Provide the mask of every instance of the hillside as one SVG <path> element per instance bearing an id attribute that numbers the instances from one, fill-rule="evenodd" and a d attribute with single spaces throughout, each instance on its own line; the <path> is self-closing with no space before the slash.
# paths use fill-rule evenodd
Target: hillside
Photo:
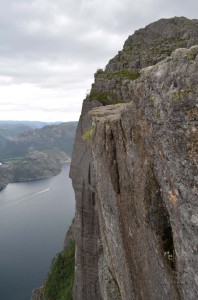
<path id="1" fill-rule="evenodd" d="M 71 122 L 67 123 L 63 123 L 59 125 L 54 125 L 44 126 L 43 128 L 26 131 L 12 138 L 9 138 L 4 141 L 3 145 L 0 144 L 0 160 L 5 159 L 16 157 L 22 157 L 31 151 L 37 150 L 41 151 L 49 149 L 58 149 L 66 153 L 70 156 L 72 151 L 73 144 L 75 132 L 77 124 L 76 122 Z"/>
<path id="2" fill-rule="evenodd" d="M 36 129 L 22 133 L 12 138 L 8 138 L 0 137 L 0 161 L 4 164 L 0 166 L 0 190 L 6 186 L 10 182 L 17 181 L 34 180 L 34 179 L 50 177 L 59 173 L 64 162 L 70 160 L 74 139 L 77 122 L 70 122 L 68 123 L 63 123 L 59 125 L 54 125 L 46 126 L 40 129 Z"/>
<path id="3" fill-rule="evenodd" d="M 38 129 L 48 125 L 52 125 L 52 123 L 50 122 L 31 121 L 4 121 L 0 120 L 0 136 L 2 136 L 6 138 L 13 137 L 21 133 L 32 130 L 38 128 Z M 53 125 L 58 125 L 55 123 L 53 123 Z"/>
<path id="4" fill-rule="evenodd" d="M 9 124 L 2 122 L 0 122 L 0 136 L 2 136 L 6 138 L 13 137 L 23 132 L 32 130 L 33 128 L 29 126 L 22 124 Z"/>

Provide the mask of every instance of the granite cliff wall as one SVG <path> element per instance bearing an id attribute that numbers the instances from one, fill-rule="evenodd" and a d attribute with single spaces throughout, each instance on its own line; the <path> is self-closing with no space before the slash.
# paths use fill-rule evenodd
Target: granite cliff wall
<path id="1" fill-rule="evenodd" d="M 125 42 L 124 47 L 115 58 L 110 61 L 105 70 L 98 70 L 90 93 L 84 101 L 75 141 L 70 174 L 72 179 L 76 197 L 75 231 L 76 251 L 76 266 L 73 296 L 75 300 L 120 299 L 126 300 L 135 299 L 197 299 L 198 284 L 197 273 L 198 268 L 197 253 L 198 245 L 196 239 L 198 227 L 198 210 L 196 202 L 198 191 L 197 164 L 198 154 L 197 142 L 198 100 L 198 48 L 183 49 L 198 43 L 198 20 L 190 20 L 183 18 L 163 19 L 139 30 Z"/>

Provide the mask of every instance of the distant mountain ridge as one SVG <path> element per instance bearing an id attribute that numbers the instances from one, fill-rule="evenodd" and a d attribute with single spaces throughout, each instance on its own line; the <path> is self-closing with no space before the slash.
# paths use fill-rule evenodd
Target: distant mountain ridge
<path id="1" fill-rule="evenodd" d="M 11 138 L 4 139 L 0 137 L 0 160 L 16 157 L 22 157 L 31 151 L 37 150 L 40 151 L 52 149 L 58 149 L 64 152 L 71 157 L 71 152 L 72 150 L 75 132 L 76 130 L 77 122 L 69 122 L 67 123 L 62 123 L 58 125 L 53 125 L 45 126 L 40 129 L 36 129 L 23 132 L 16 136 Z"/>
<path id="2" fill-rule="evenodd" d="M 13 137 L 23 132 L 35 129 L 39 129 L 45 126 L 54 125 L 58 125 L 64 123 L 62 122 L 51 122 L 33 121 L 21 121 L 5 120 L 7 121 L 0 120 L 0 136 L 9 137 Z M 67 124 L 72 124 L 76 122 L 74 122 L 67 122 Z"/>
<path id="3" fill-rule="evenodd" d="M 60 173 L 63 163 L 70 160 L 73 145 L 77 122 L 69 122 L 56 125 L 44 126 L 43 128 L 26 131 L 16 136 L 7 138 L 0 136 L 0 162 L 4 163 L 0 167 L 0 191 L 10 182 L 23 181 L 49 177 Z"/>
<path id="4" fill-rule="evenodd" d="M 31 121 L 23 120 L 25 121 L 9 120 L 0 120 L 0 129 L 3 126 L 28 126 L 32 128 L 41 128 L 48 125 L 57 125 L 62 123 L 64 122 L 51 122 L 35 121 Z M 66 122 L 69 123 L 74 123 L 72 122 Z"/>
<path id="5" fill-rule="evenodd" d="M 26 131 L 32 130 L 33 128 L 29 126 L 21 124 L 12 125 L 0 124 L 0 136 L 2 136 L 6 138 L 12 137 L 16 136 L 16 135 Z"/>

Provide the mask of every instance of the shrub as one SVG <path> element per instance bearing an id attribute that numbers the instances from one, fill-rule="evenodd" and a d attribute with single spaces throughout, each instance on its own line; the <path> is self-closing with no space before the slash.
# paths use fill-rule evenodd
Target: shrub
<path id="1" fill-rule="evenodd" d="M 125 101 L 121 99 L 117 99 L 116 96 L 117 95 L 110 92 L 104 92 L 93 90 L 91 90 L 89 97 L 90 102 L 91 101 L 93 100 L 97 100 L 99 101 L 104 105 L 108 105 L 121 103 L 125 103 Z"/>
<path id="2" fill-rule="evenodd" d="M 82 138 L 86 143 L 86 141 L 90 141 L 92 132 L 93 132 L 94 127 L 92 126 L 91 126 L 88 128 L 87 129 L 84 133 L 82 137 Z"/>
<path id="3" fill-rule="evenodd" d="M 127 71 L 129 70 L 124 70 L 113 72 L 108 72 L 104 71 L 100 70 L 102 71 L 97 72 L 99 71 L 96 72 L 95 76 L 100 76 L 101 78 L 101 76 L 110 80 L 114 78 L 115 77 L 120 77 L 132 80 L 134 80 L 140 77 L 140 74 L 138 73 L 134 73 Z"/>
<path id="4" fill-rule="evenodd" d="M 49 300 L 72 300 L 72 294 L 74 279 L 75 257 L 75 242 L 71 240 L 66 249 L 61 252 L 53 259 L 51 269 L 49 273 L 45 284 L 44 291 L 44 296 Z"/>

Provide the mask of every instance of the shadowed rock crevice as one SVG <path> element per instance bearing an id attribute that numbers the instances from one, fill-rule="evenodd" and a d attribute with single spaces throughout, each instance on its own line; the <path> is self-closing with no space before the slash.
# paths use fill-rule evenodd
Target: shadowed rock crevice
<path id="1" fill-rule="evenodd" d="M 111 181 L 115 191 L 118 195 L 120 193 L 119 178 L 119 174 L 117 158 L 116 149 L 116 144 L 114 138 L 113 132 L 109 126 L 107 125 L 105 129 L 106 129 L 106 142 L 105 140 L 106 146 L 107 164 L 108 164 Z"/>
<path id="2" fill-rule="evenodd" d="M 159 244 L 159 249 L 161 250 L 161 254 L 165 259 L 167 264 L 170 268 L 176 277 L 176 259 L 174 246 L 172 228 L 170 222 L 170 217 L 168 211 L 166 207 L 163 199 L 162 190 L 159 184 L 156 179 L 152 170 L 151 169 L 147 177 L 148 179 L 145 192 L 145 197 L 144 201 L 145 207 L 145 220 L 148 225 L 148 227 L 152 230 L 156 237 Z"/>

